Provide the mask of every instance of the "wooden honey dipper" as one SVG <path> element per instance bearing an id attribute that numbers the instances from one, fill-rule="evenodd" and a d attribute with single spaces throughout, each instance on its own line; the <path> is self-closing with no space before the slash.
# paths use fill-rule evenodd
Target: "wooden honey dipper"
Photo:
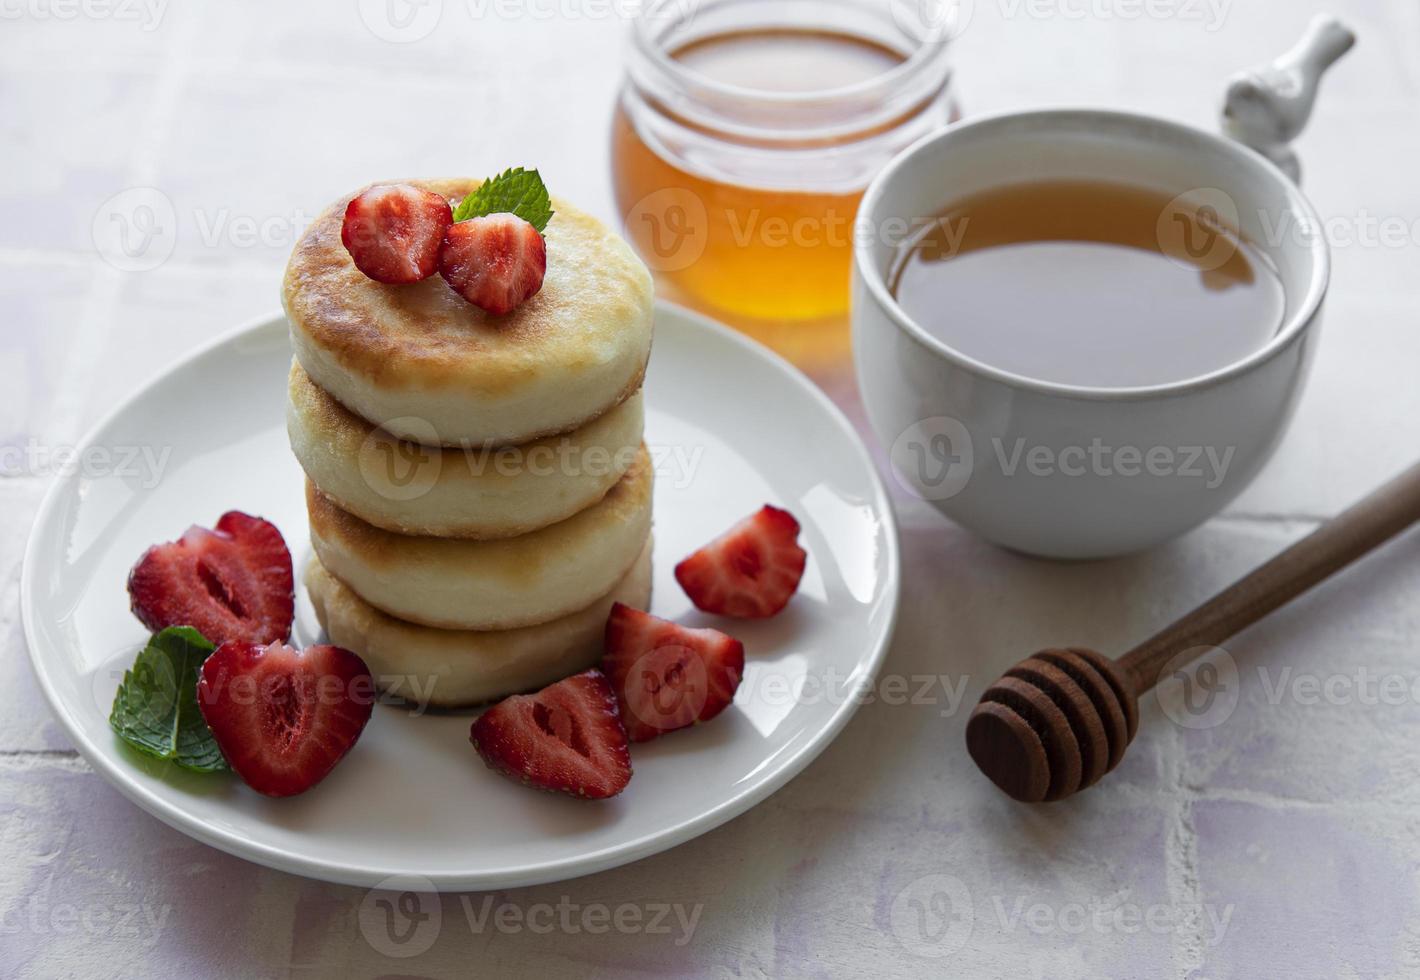
<path id="1" fill-rule="evenodd" d="M 1184 651 L 1197 650 L 1191 658 L 1173 663 L 1178 668 L 1250 625 L 1420 520 L 1420 466 L 1419 462 L 1237 582 L 1114 661 L 1088 648 L 1046 649 L 1018 663 L 984 693 L 967 723 L 967 750 L 982 771 L 1006 794 L 1023 802 L 1057 801 L 1093 784 L 1120 762 L 1138 727 L 1138 698 L 1154 687 L 1166 665 Z"/>

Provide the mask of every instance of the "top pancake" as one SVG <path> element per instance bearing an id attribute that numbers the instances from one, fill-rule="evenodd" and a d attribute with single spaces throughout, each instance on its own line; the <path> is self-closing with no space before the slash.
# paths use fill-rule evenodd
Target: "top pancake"
<path id="1" fill-rule="evenodd" d="M 555 198 L 555 214 L 546 229 L 547 271 L 541 291 L 505 316 L 491 316 L 464 300 L 437 275 L 416 284 L 388 285 L 367 278 L 354 265 L 340 238 L 343 214 L 353 194 L 338 201 L 313 222 L 295 246 L 281 291 L 297 358 L 313 380 L 356 414 L 400 437 L 430 445 L 507 445 L 574 429 L 620 403 L 639 387 L 651 344 L 653 289 L 650 274 L 624 241 L 591 216 Z M 455 204 L 480 182 L 466 179 L 408 181 L 448 197 Z"/>

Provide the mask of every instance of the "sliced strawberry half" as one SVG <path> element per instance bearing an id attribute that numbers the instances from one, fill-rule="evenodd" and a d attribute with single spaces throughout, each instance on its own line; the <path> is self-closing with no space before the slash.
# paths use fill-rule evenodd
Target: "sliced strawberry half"
<path id="1" fill-rule="evenodd" d="M 438 260 L 439 272 L 452 288 L 470 302 L 492 315 L 507 314 L 541 289 L 546 269 L 546 250 L 544 238 L 531 223 L 511 213 L 494 213 L 449 225 Z"/>
<path id="2" fill-rule="evenodd" d="M 742 642 L 711 628 L 691 629 L 616 602 L 606 624 L 604 657 L 601 666 L 616 691 L 628 737 L 635 742 L 646 741 L 665 733 L 714 718 L 731 703 L 744 673 L 744 648 Z"/>
<path id="3" fill-rule="evenodd" d="M 801 525 L 789 512 L 766 504 L 761 510 L 747 518 L 679 563 L 674 576 L 695 605 L 703 611 L 739 618 L 763 618 L 775 615 L 783 609 L 797 589 L 805 567 L 807 554 L 797 541 Z"/>
<path id="4" fill-rule="evenodd" d="M 193 525 L 179 540 L 150 547 L 130 572 L 128 583 L 132 611 L 144 625 L 155 632 L 171 626 L 192 626 L 216 646 L 231 641 L 267 643 L 288 638 L 294 615 L 293 568 L 290 554 L 278 528 L 266 521 L 234 510 L 223 515 L 212 530 Z"/>
<path id="5" fill-rule="evenodd" d="M 197 691 L 200 710 L 228 764 L 250 787 L 268 796 L 283 797 L 301 793 L 323 780 L 355 743 L 371 715 L 374 699 L 373 681 L 365 664 L 356 654 L 337 646 L 319 645 L 299 651 L 281 642 L 265 645 L 229 641 L 204 660 Z"/>
<path id="6" fill-rule="evenodd" d="M 626 733 L 619 717 L 616 698 L 606 677 L 594 668 L 551 685 L 534 694 L 508 697 L 483 713 L 471 726 L 470 740 L 488 767 L 532 787 L 598 800 L 615 796 L 628 785 L 632 773 Z"/>
<path id="7" fill-rule="evenodd" d="M 341 233 L 342 241 L 358 269 L 369 278 L 385 283 L 396 284 L 417 282 L 432 275 L 438 267 L 438 259 L 445 232 L 452 222 L 452 209 L 449 201 L 437 193 L 403 183 L 373 186 L 352 199 L 346 208 Z"/>

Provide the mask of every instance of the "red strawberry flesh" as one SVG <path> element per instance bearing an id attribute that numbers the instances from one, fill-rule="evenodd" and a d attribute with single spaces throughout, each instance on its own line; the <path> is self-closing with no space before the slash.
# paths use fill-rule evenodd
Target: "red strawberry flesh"
<path id="1" fill-rule="evenodd" d="M 205 660 L 198 685 L 198 703 L 205 720 L 229 765 L 250 787 L 268 796 L 282 797 L 300 794 L 325 778 L 357 741 L 372 712 L 374 697 L 373 681 L 362 659 L 341 647 L 318 645 L 299 651 L 280 642 L 267 645 L 233 642 L 223 644 Z"/>
<path id="2" fill-rule="evenodd" d="M 356 267 L 370 279 L 389 284 L 414 283 L 430 276 L 437 270 L 439 253 L 446 230 L 452 222 L 452 209 L 448 200 L 436 193 L 407 184 L 388 184 L 371 187 L 350 201 L 343 220 L 341 238 Z"/>
<path id="3" fill-rule="evenodd" d="M 290 553 L 279 531 L 270 522 L 235 511 L 224 513 L 213 530 L 193 526 L 179 540 L 150 547 L 132 569 L 128 582 L 132 610 L 141 622 L 155 632 L 171 626 L 191 626 L 217 646 L 229 641 L 268 643 L 288 637 L 294 614 L 293 571 Z"/>
<path id="4" fill-rule="evenodd" d="M 695 605 L 703 611 L 738 618 L 765 618 L 779 613 L 797 590 L 806 564 L 807 554 L 797 541 L 801 525 L 788 511 L 766 504 L 761 510 L 743 520 L 678 564 L 674 576 Z"/>
<path id="5" fill-rule="evenodd" d="M 744 648 L 742 642 L 710 628 L 690 629 L 617 602 L 608 618 L 602 667 L 617 694 L 624 725 L 631 741 L 638 742 L 714 718 L 731 703 L 744 673 Z"/>
<path id="6" fill-rule="evenodd" d="M 606 678 L 595 668 L 562 680 L 534 694 L 511 696 L 488 709 L 471 725 L 470 740 L 488 767 L 529 786 L 585 798 L 600 799 L 612 797 L 624 790 L 632 775 L 626 732 L 619 717 L 616 698 Z"/>
<path id="7" fill-rule="evenodd" d="M 438 261 L 439 272 L 452 288 L 467 300 L 490 314 L 501 315 L 510 312 L 540 290 L 546 270 L 546 251 L 544 238 L 530 222 L 510 213 L 496 213 L 461 221 L 448 227 Z"/>

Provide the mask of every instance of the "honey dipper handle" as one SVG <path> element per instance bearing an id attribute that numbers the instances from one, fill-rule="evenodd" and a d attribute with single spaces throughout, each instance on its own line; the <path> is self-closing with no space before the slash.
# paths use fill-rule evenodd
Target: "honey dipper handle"
<path id="1" fill-rule="evenodd" d="M 1243 578 L 1121 657 L 1118 664 L 1132 680 L 1136 695 L 1142 695 L 1157 683 L 1161 669 L 1180 651 L 1215 646 L 1313 586 L 1420 520 L 1420 463 L 1416 464 Z"/>

